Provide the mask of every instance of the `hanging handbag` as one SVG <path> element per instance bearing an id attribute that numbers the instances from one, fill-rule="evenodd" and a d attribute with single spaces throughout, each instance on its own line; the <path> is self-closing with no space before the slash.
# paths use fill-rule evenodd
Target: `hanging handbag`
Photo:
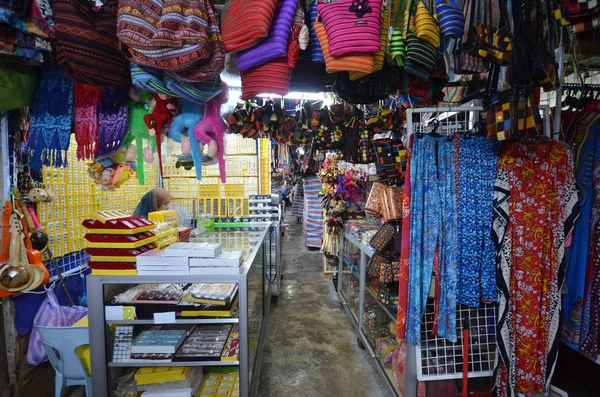
<path id="1" fill-rule="evenodd" d="M 28 107 L 30 106 L 32 101 L 36 83 L 37 67 L 29 65 L 22 65 L 4 60 L 0 60 L 0 112 Z"/>
<path id="2" fill-rule="evenodd" d="M 508 26 L 508 12 L 505 0 L 499 0 L 500 20 L 499 28 L 490 27 L 491 21 L 491 0 L 490 1 L 485 8 L 484 13 L 487 17 L 485 23 L 479 22 L 475 29 L 477 33 L 477 43 L 474 50 L 473 55 L 477 56 L 497 65 L 506 66 L 509 64 L 513 45 L 513 37 Z"/>
<path id="3" fill-rule="evenodd" d="M 118 6 L 116 0 L 108 0 L 97 12 L 93 8 L 93 4 L 85 0 L 56 0 L 53 7 L 54 11 L 56 41 L 55 43 L 58 59 L 62 72 L 71 79 L 82 83 L 101 86 L 117 85 L 130 83 L 129 63 L 120 50 L 120 45 L 116 35 L 117 14 Z"/>
<path id="4" fill-rule="evenodd" d="M 358 72 L 369 74 L 373 73 L 374 65 L 374 54 L 352 54 L 339 57 L 332 57 L 329 50 L 329 44 L 324 26 L 318 18 L 313 24 L 325 61 L 327 73 L 333 73 L 349 71 Z"/>
<path id="5" fill-rule="evenodd" d="M 422 80 L 427 81 L 431 76 L 436 64 L 437 54 L 436 48 L 429 44 L 419 39 L 414 31 L 409 30 L 407 37 L 407 51 L 406 60 L 404 68 L 405 72 L 415 76 Z"/>
<path id="6" fill-rule="evenodd" d="M 310 26 L 309 24 L 310 35 L 311 49 L 312 51 L 311 58 L 313 62 L 324 63 L 325 61 L 313 24 L 317 19 L 318 14 L 317 5 L 317 0 L 313 0 L 310 5 L 309 11 L 310 13 Z"/>
<path id="7" fill-rule="evenodd" d="M 234 52 L 246 49 L 256 44 L 268 36 L 276 10 L 277 0 L 230 0 L 222 14 L 220 27 L 226 52 Z"/>
<path id="8" fill-rule="evenodd" d="M 338 73 L 334 84 L 333 91 L 342 99 L 355 104 L 369 104 L 388 98 L 388 88 L 389 76 L 388 69 L 385 65 L 380 71 L 375 72 L 357 80 L 350 80 L 349 73 Z"/>
<path id="9" fill-rule="evenodd" d="M 533 78 L 539 86 L 544 88 L 544 91 L 552 91 L 557 89 L 558 85 L 558 75 L 557 71 L 558 67 L 554 57 L 554 21 L 551 15 L 550 0 L 546 0 L 546 7 L 549 31 L 548 35 L 550 43 L 550 49 L 548 49 L 543 33 L 542 13 L 541 0 L 537 0 L 537 38 L 532 53 L 532 58 L 531 72 Z"/>
<path id="10" fill-rule="evenodd" d="M 410 7 L 410 0 L 406 4 L 406 0 L 402 0 L 397 11 L 390 40 L 389 51 L 389 55 L 392 61 L 396 63 L 400 67 L 404 66 L 406 51 L 406 39 L 405 24 L 407 24 L 408 14 Z M 399 18 L 401 14 L 403 16 L 402 23 L 398 27 Z"/>
<path id="11" fill-rule="evenodd" d="M 419 0 L 416 9 L 415 26 L 416 36 L 422 41 L 432 46 L 436 49 L 440 47 L 440 27 L 431 12 L 428 6 L 421 0 Z"/>
<path id="12" fill-rule="evenodd" d="M 456 4 L 455 0 L 437 0 L 436 10 L 441 32 L 444 36 L 458 39 L 462 38 L 464 32 L 465 20 L 463 12 Z"/>
<path id="13" fill-rule="evenodd" d="M 374 58 L 373 73 L 381 69 L 385 61 L 385 57 L 386 49 L 388 45 L 389 41 L 388 29 L 389 19 L 389 12 L 387 9 L 383 9 L 382 14 L 382 23 L 380 35 L 380 50 L 374 54 Z M 366 76 L 369 73 L 357 72 L 350 72 L 350 79 L 355 80 Z"/>
<path id="14" fill-rule="evenodd" d="M 241 72 L 264 64 L 274 59 L 282 57 L 287 55 L 289 41 L 293 19 L 297 9 L 298 0 L 283 0 L 280 4 L 276 12 L 274 21 L 269 34 L 267 38 L 250 48 L 239 52 L 238 55 L 238 70 Z"/>
<path id="15" fill-rule="evenodd" d="M 378 177 L 388 177 L 392 178 L 397 176 L 397 170 L 395 166 L 395 160 L 393 155 L 392 140 L 388 138 L 383 139 L 378 139 L 373 141 L 373 147 L 376 159 L 375 163 L 376 169 L 376 173 Z"/>
<path id="16" fill-rule="evenodd" d="M 382 0 L 339 0 L 335 2 L 318 4 L 317 8 L 326 31 L 331 56 L 337 57 L 352 53 L 376 53 L 380 47 L 381 16 Z"/>
<path id="17" fill-rule="evenodd" d="M 477 42 L 476 21 L 475 17 L 478 9 L 477 4 L 478 0 L 465 0 L 465 8 L 466 12 L 465 15 L 469 15 L 462 38 L 454 50 L 454 68 L 456 74 L 471 74 L 487 72 L 490 64 L 480 57 L 476 57 L 470 54 L 475 50 Z"/>
<path id="18" fill-rule="evenodd" d="M 406 37 L 407 49 L 406 59 L 404 67 L 405 72 L 415 76 L 422 80 L 427 81 L 431 76 L 436 64 L 437 56 L 437 49 L 433 46 L 417 37 L 416 28 L 416 17 L 412 17 L 416 14 L 417 8 L 419 3 L 414 2 L 411 6 L 408 29 Z"/>
<path id="19" fill-rule="evenodd" d="M 370 245 L 376 250 L 382 252 L 386 250 L 391 244 L 394 240 L 396 232 L 396 228 L 393 224 L 385 222 L 380 228 L 373 236 L 370 241 Z"/>
<path id="20" fill-rule="evenodd" d="M 257 67 L 241 72 L 242 90 L 241 99 L 246 100 L 255 97 L 260 94 L 265 93 L 271 93 L 284 96 L 289 93 L 291 73 L 292 69 L 289 66 L 287 57 L 285 56 L 270 61 Z"/>
<path id="21" fill-rule="evenodd" d="M 494 64 L 489 72 L 488 83 L 483 100 L 484 115 L 486 123 L 488 141 L 495 142 L 518 139 L 522 137 L 517 124 L 518 121 L 519 95 L 518 89 L 514 88 L 500 92 L 498 92 L 497 88 L 500 71 L 500 67 Z"/>
<path id="22" fill-rule="evenodd" d="M 120 26 L 119 36 L 122 42 L 127 36 L 128 48 L 131 62 L 141 66 L 161 70 L 166 74 L 181 81 L 192 83 L 216 78 L 223 71 L 225 63 L 225 49 L 220 32 L 216 10 L 211 0 L 196 0 L 192 3 L 181 0 L 170 0 L 164 3 L 164 9 L 155 8 L 151 14 L 148 10 L 142 16 L 130 22 L 131 27 L 123 22 Z M 120 21 L 127 21 L 132 13 L 131 9 L 141 0 L 126 0 L 120 3 Z M 144 23 L 146 29 L 141 36 L 130 34 L 129 30 L 135 31 L 137 23 Z M 190 15 L 190 22 L 181 22 L 177 18 L 182 12 Z M 177 34 L 172 31 L 173 25 L 180 27 L 183 32 Z M 177 19 L 177 23 L 170 20 Z M 147 35 L 151 35 L 149 40 Z"/>

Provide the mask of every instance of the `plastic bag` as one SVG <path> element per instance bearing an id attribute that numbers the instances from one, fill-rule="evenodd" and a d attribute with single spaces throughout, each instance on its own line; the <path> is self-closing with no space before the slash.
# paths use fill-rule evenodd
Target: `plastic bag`
<path id="1" fill-rule="evenodd" d="M 32 365 L 38 365 L 48 360 L 48 357 L 42 343 L 41 335 L 37 332 L 36 327 L 41 326 L 66 327 L 71 326 L 87 314 L 87 308 L 82 306 L 77 306 L 69 307 L 60 305 L 54 291 L 49 290 L 33 321 L 33 328 L 30 339 L 27 355 L 27 362 Z"/>

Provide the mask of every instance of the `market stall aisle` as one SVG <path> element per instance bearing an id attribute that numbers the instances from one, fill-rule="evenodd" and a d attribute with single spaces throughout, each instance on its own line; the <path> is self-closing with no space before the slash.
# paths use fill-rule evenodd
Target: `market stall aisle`
<path id="1" fill-rule="evenodd" d="M 387 387 L 376 371 L 367 352 L 358 347 L 356 335 L 339 302 L 331 281 L 322 277 L 322 257 L 320 251 L 310 251 L 305 247 L 302 235 L 302 225 L 295 222 L 295 218 L 288 215 L 288 228 L 283 239 L 282 253 L 283 267 L 283 279 L 278 303 L 271 305 L 270 316 L 258 393 L 259 397 L 302 397 L 325 396 L 384 397 L 390 395 Z"/>

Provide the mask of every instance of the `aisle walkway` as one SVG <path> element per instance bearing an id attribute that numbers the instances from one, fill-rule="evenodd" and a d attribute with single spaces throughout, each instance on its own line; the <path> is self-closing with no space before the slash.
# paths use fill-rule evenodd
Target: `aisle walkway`
<path id="1" fill-rule="evenodd" d="M 310 251 L 305 247 L 302 228 L 288 210 L 288 229 L 283 239 L 283 277 L 281 294 L 277 303 L 271 305 L 269 325 L 263 359 L 258 396 L 265 397 L 388 397 L 390 393 L 374 366 L 367 352 L 358 347 L 356 334 L 339 302 L 331 281 L 322 277 L 322 259 L 320 251 Z"/>

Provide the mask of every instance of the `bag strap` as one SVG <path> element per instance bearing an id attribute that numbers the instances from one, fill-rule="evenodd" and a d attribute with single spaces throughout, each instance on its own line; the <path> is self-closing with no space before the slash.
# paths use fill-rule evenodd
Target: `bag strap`
<path id="1" fill-rule="evenodd" d="M 556 22 L 553 17 L 553 13 L 552 9 L 551 0 L 545 0 L 547 17 L 548 25 L 548 31 L 550 51 L 554 58 L 555 45 L 556 45 L 555 39 L 556 37 L 555 31 L 556 33 Z"/>
<path id="2" fill-rule="evenodd" d="M 394 22 L 394 28 L 397 28 L 400 15 L 401 15 L 404 11 L 406 0 L 401 0 L 400 4 L 399 2 L 399 7 L 396 14 Z"/>

